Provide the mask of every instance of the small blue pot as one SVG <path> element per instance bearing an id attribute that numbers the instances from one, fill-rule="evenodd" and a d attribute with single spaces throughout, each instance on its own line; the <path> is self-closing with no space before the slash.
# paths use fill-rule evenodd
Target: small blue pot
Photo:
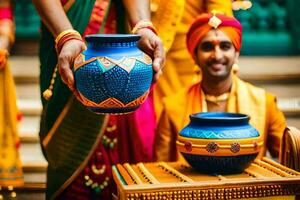
<path id="1" fill-rule="evenodd" d="M 104 113 L 119 114 L 132 112 L 138 108 L 147 98 L 152 80 L 153 73 L 152 66 L 152 62 L 151 58 L 140 50 L 137 46 L 140 36 L 136 35 L 116 34 L 98 34 L 94 35 L 89 35 L 85 37 L 88 49 L 82 53 L 75 61 L 74 67 L 75 87 L 76 87 L 75 94 L 79 101 L 80 101 L 89 109 L 97 113 Z"/>
<path id="2" fill-rule="evenodd" d="M 249 124 L 249 116 L 243 114 L 219 112 L 204 112 L 190 115 L 190 123 L 180 131 L 177 143 L 177 147 L 189 164 L 195 168 L 198 171 L 202 173 L 213 174 L 230 174 L 242 172 L 257 156 L 263 144 L 256 129 Z"/>

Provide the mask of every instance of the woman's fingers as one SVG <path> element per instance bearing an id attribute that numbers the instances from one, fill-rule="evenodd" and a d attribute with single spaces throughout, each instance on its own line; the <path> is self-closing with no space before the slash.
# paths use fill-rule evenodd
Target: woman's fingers
<path id="1" fill-rule="evenodd" d="M 158 37 L 156 41 L 155 40 L 154 54 L 153 69 L 157 72 L 163 68 L 165 57 L 164 49 L 161 41 Z"/>
<path id="2" fill-rule="evenodd" d="M 77 40 L 71 40 L 67 42 L 66 42 L 61 50 L 61 51 L 58 58 L 58 62 L 59 72 L 61 76 L 62 81 L 71 89 L 73 89 L 74 82 L 74 78 L 72 70 L 75 58 L 84 50 L 86 49 L 86 45 L 82 42 Z"/>
<path id="3" fill-rule="evenodd" d="M 153 58 L 153 69 L 155 73 L 153 79 L 155 82 L 162 73 L 162 71 L 161 71 L 163 67 L 165 59 L 165 55 L 164 48 L 162 42 L 158 36 L 151 30 L 146 28 L 145 28 L 138 30 L 138 33 L 141 37 L 141 39 L 139 43 L 140 48 L 148 54 Z"/>

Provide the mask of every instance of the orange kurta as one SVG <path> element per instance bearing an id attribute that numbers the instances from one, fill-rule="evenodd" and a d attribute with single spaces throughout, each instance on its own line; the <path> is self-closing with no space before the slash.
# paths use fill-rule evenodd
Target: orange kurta
<path id="1" fill-rule="evenodd" d="M 205 12 L 210 12 L 213 10 L 217 10 L 225 14 L 232 16 L 232 11 L 231 0 L 186 0 L 151 0 L 152 14 L 152 21 L 156 28 L 161 39 L 162 39 L 166 52 L 166 63 L 163 70 L 163 75 L 159 78 L 158 83 L 154 91 L 154 101 L 157 121 L 159 119 L 162 109 L 162 103 L 161 99 L 165 96 L 171 95 L 175 93 L 183 87 L 189 86 L 198 81 L 199 81 L 199 69 L 194 62 L 187 50 L 186 45 L 186 34 L 193 21 L 201 14 Z"/>
<path id="2" fill-rule="evenodd" d="M 261 138 L 266 143 L 259 156 L 264 156 L 267 146 L 273 156 L 279 151 L 280 141 L 284 130 L 286 126 L 284 115 L 277 107 L 275 97 L 262 89 L 245 82 L 234 76 L 233 84 L 228 101 L 227 112 L 237 112 L 249 115 L 250 117 L 250 124 L 258 130 Z M 154 153 L 156 159 L 160 161 L 174 161 L 178 159 L 178 153 L 176 149 L 176 142 L 177 136 L 181 129 L 189 123 L 189 115 L 193 113 L 201 112 L 203 99 L 201 95 L 201 84 L 197 83 L 180 91 L 174 95 L 165 98 L 163 102 L 164 108 L 158 127 L 155 140 Z"/>

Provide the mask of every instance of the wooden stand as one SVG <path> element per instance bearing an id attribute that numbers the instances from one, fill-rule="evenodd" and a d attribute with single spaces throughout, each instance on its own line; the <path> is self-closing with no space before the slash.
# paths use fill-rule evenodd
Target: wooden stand
<path id="1" fill-rule="evenodd" d="M 267 158 L 261 160 L 255 160 L 242 174 L 226 175 L 207 175 L 198 173 L 192 168 L 186 164 L 182 164 L 178 162 L 174 163 L 159 162 L 157 163 L 141 163 L 129 165 L 129 164 L 118 165 L 113 167 L 113 176 L 118 188 L 117 198 L 121 200 L 154 199 L 178 199 L 182 200 L 193 199 L 240 199 L 244 198 L 273 199 L 278 199 L 278 195 L 282 199 L 295 199 L 295 195 L 300 195 L 300 173 L 279 164 Z"/>

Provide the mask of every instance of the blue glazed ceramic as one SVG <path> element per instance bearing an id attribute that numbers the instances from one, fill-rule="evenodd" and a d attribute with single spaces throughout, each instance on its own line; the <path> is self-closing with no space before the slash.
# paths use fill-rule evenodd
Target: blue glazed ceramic
<path id="1" fill-rule="evenodd" d="M 98 34 L 94 35 L 89 35 L 85 37 L 88 48 L 75 60 L 74 69 L 75 84 L 76 88 L 75 95 L 87 108 L 97 113 L 106 113 L 119 114 L 131 112 L 137 109 L 147 98 L 152 80 L 153 73 L 152 68 L 152 62 L 151 58 L 140 50 L 137 46 L 140 36 L 136 35 L 116 34 Z"/>
<path id="2" fill-rule="evenodd" d="M 215 174 L 230 174 L 242 172 L 257 156 L 263 144 L 256 129 L 249 124 L 249 116 L 243 114 L 219 112 L 204 112 L 190 115 L 190 122 L 187 126 L 183 128 L 179 134 L 177 142 L 177 147 L 189 164 L 195 168 L 198 171 L 202 173 Z"/>

